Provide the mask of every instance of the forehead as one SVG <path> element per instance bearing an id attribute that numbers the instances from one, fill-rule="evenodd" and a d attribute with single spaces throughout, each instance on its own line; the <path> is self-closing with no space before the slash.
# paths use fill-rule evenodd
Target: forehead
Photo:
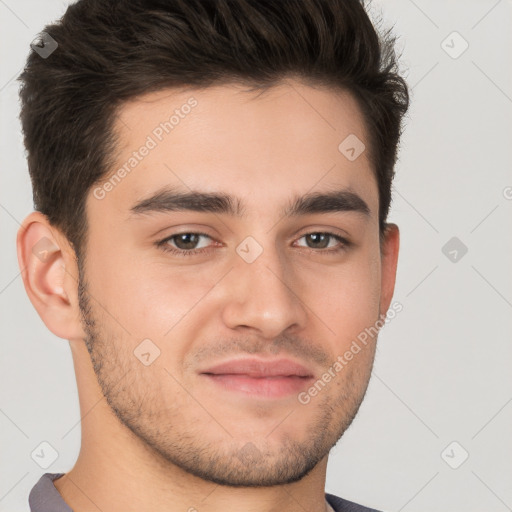
<path id="1" fill-rule="evenodd" d="M 207 192 L 222 192 L 245 198 L 248 206 L 270 206 L 284 197 L 327 188 L 342 187 L 362 192 L 370 206 L 378 200 L 376 182 L 365 150 L 355 159 L 346 157 L 346 146 L 353 146 L 357 152 L 369 145 L 362 115 L 356 101 L 349 93 L 325 88 L 314 88 L 295 81 L 289 81 L 263 91 L 248 91 L 239 85 L 226 85 L 197 89 L 167 89 L 142 96 L 121 105 L 113 127 L 117 138 L 117 152 L 114 164 L 104 183 L 111 181 L 100 208 L 114 207 L 117 211 L 128 211 L 136 201 L 167 185 Z"/>

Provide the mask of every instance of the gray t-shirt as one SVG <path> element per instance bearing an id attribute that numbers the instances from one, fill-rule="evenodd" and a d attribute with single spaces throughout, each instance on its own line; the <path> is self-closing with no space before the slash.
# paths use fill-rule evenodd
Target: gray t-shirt
<path id="1" fill-rule="evenodd" d="M 65 474 L 63 473 L 44 473 L 32 489 L 29 495 L 30 512 L 73 512 L 71 508 L 67 505 L 54 485 L 53 481 Z M 365 507 L 330 494 L 326 494 L 326 503 L 330 508 L 329 512 L 379 512 L 377 510 Z"/>

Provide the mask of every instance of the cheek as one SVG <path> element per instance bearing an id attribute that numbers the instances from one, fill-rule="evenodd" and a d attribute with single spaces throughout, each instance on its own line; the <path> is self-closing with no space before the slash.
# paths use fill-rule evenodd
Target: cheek
<path id="1" fill-rule="evenodd" d="M 337 354 L 368 327 L 373 326 L 378 319 L 380 296 L 380 260 L 369 253 L 365 255 L 359 255 L 349 264 L 324 270 L 315 277 L 315 286 L 308 285 L 308 288 L 303 288 L 304 300 L 330 330 L 334 340 L 333 345 Z"/>
<path id="2" fill-rule="evenodd" d="M 180 353 L 187 350 L 186 340 L 193 339 L 197 331 L 206 320 L 204 316 L 205 308 L 209 302 L 209 294 L 226 270 L 203 267 L 198 266 L 194 269 L 167 264 L 161 261 L 138 261 L 134 258 L 121 259 L 118 264 L 106 258 L 97 264 L 93 275 L 99 284 L 101 301 L 105 308 L 129 333 L 134 343 L 148 337 L 161 348 L 165 347 L 166 352 L 172 351 L 174 357 L 179 359 Z M 108 322 L 117 329 L 116 322 Z M 177 343 L 178 338 L 183 341 Z"/>
<path id="3" fill-rule="evenodd" d="M 115 340 L 116 349 L 107 358 L 112 361 L 116 359 L 123 368 L 134 368 L 139 389 L 151 389 L 156 386 L 166 390 L 166 395 L 173 396 L 175 402 L 180 394 L 179 386 L 163 371 L 172 367 L 172 374 L 181 381 L 183 361 L 198 333 L 201 328 L 202 301 L 213 284 L 197 275 L 192 279 L 182 272 L 172 272 L 150 264 L 139 264 L 132 261 L 114 265 L 105 258 L 87 273 L 90 291 L 96 300 L 92 300 L 98 327 L 98 335 L 105 339 Z M 140 357 L 148 352 L 151 359 L 150 366 L 142 366 L 134 356 Z M 107 370 L 104 380 L 109 379 Z M 170 405 L 162 403 L 163 409 Z M 104 344 L 104 351 L 109 349 Z M 112 367 L 109 371 L 115 373 Z"/>

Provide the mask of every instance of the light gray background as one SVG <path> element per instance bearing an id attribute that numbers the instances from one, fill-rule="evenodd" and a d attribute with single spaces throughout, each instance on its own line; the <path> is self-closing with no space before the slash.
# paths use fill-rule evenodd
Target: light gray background
<path id="1" fill-rule="evenodd" d="M 504 0 L 457 1 L 387 0 L 372 3 L 374 13 L 382 12 L 386 26 L 394 25 L 403 52 L 402 65 L 412 92 L 412 103 L 403 138 L 390 220 L 401 226 L 401 252 L 395 299 L 403 304 L 403 311 L 381 332 L 373 377 L 358 417 L 331 454 L 326 491 L 387 511 L 470 512 L 498 512 L 512 510 L 512 384 L 511 380 L 512 275 L 510 260 L 512 249 L 512 2 Z M 17 81 L 31 42 L 45 24 L 61 16 L 68 1 L 0 0 L 0 57 L 1 151 L 0 223 L 2 244 L 0 273 L 1 352 L 0 426 L 1 430 L 0 511 L 28 511 L 27 493 L 44 471 L 63 472 L 70 470 L 80 449 L 80 416 L 69 344 L 49 333 L 25 295 L 16 257 L 15 238 L 20 221 L 32 210 L 31 190 L 18 119 Z M 42 470 L 29 455 L 43 441 L 48 441 L 60 455 L 47 471 Z M 469 249 L 454 263 L 441 250 L 454 235 Z M 452 469 L 442 457 L 456 466 L 463 450 L 470 456 L 458 469 Z M 464 44 L 455 31 L 466 40 L 470 47 L 457 58 L 452 58 Z M 444 450 L 455 440 L 459 446 Z"/>

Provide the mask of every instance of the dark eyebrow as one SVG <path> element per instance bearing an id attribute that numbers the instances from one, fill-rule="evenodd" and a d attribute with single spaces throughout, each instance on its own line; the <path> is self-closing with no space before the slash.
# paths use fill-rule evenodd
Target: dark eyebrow
<path id="1" fill-rule="evenodd" d="M 226 194 L 218 193 L 212 193 L 192 191 L 188 192 L 183 192 L 176 189 L 165 187 L 149 197 L 138 202 L 129 209 L 131 213 L 137 215 L 173 211 L 183 211 L 188 210 L 192 211 L 225 214 L 236 216 L 242 216 L 242 207 L 240 201 Z"/>
<path id="2" fill-rule="evenodd" d="M 153 195 L 138 202 L 130 208 L 131 214 L 137 216 L 145 214 L 175 211 L 190 211 L 214 213 L 240 217 L 244 216 L 245 210 L 240 199 L 223 193 L 213 193 L 194 191 L 186 192 L 166 187 L 160 190 Z M 283 210 L 282 215 L 288 217 L 317 213 L 340 212 L 357 212 L 369 216 L 370 210 L 366 202 L 356 193 L 346 190 L 334 190 L 336 191 L 309 193 L 303 196 L 296 196 L 287 207 Z"/>
<path id="3" fill-rule="evenodd" d="M 295 216 L 318 213 L 339 212 L 356 212 L 364 214 L 366 216 L 370 216 L 370 210 L 366 202 L 360 196 L 353 192 L 345 190 L 337 190 L 332 192 L 312 193 L 302 196 L 296 197 L 290 206 L 283 211 L 283 216 Z"/>

